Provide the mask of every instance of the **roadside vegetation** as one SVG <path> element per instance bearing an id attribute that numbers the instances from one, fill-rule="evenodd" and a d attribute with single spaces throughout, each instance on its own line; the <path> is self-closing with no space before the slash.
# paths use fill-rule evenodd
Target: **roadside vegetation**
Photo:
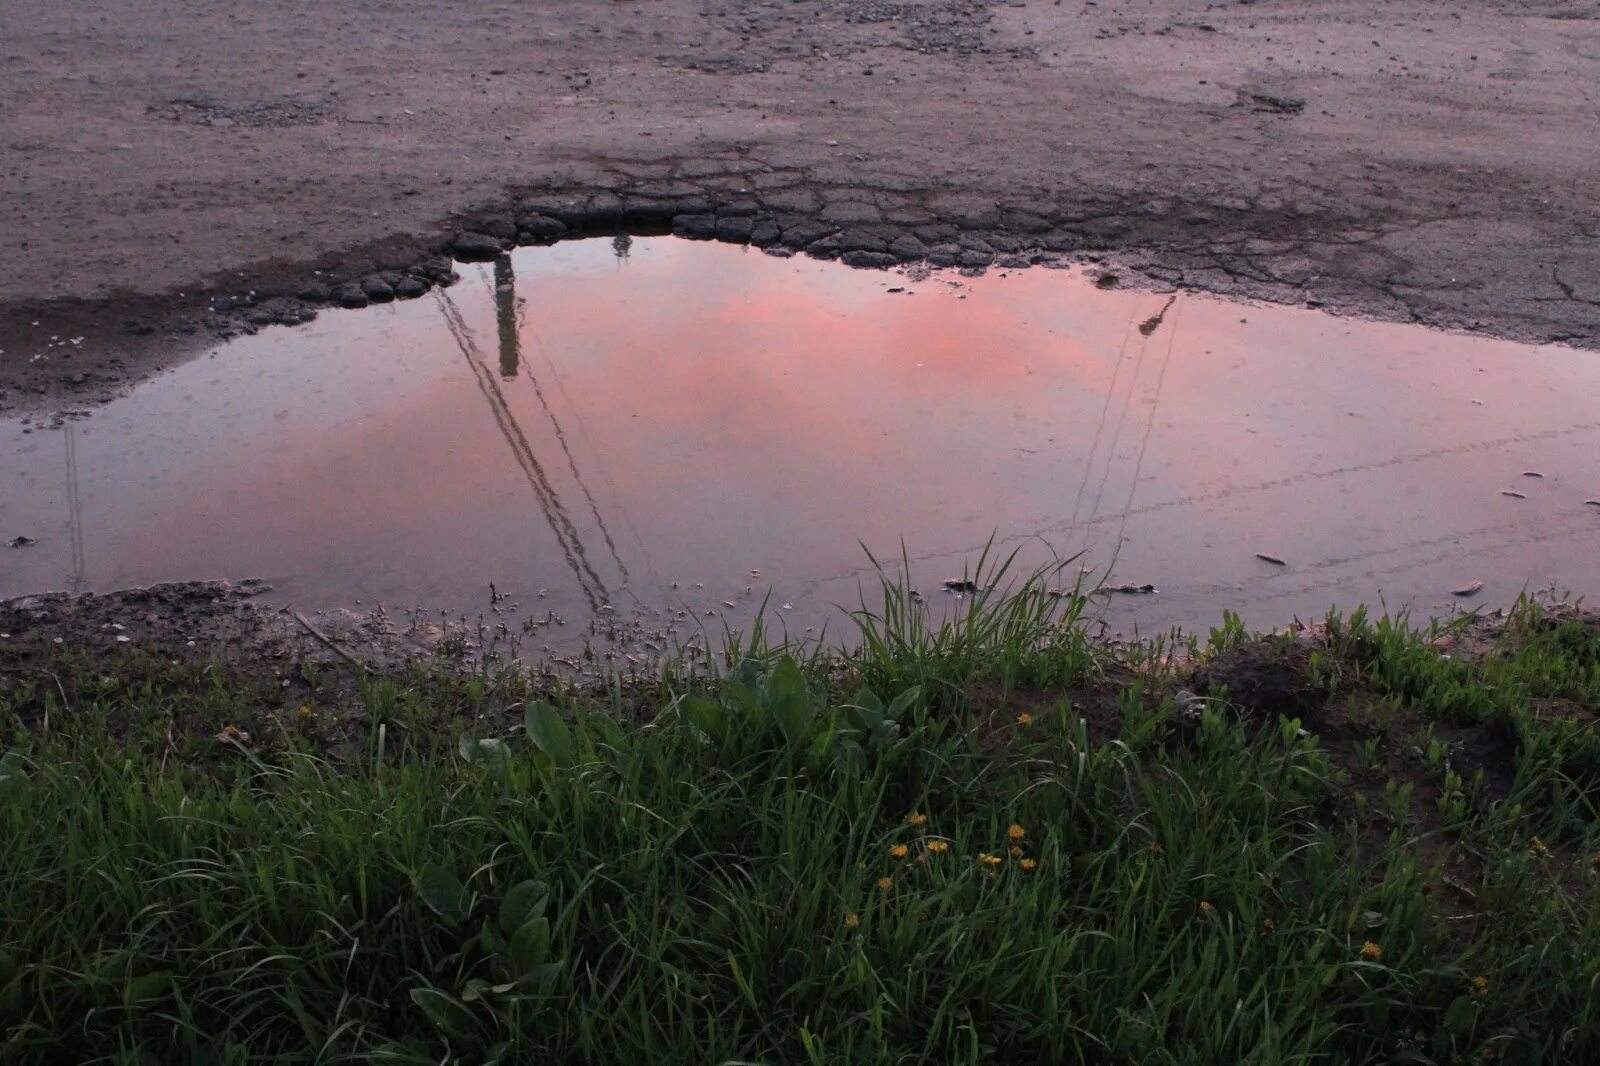
<path id="1" fill-rule="evenodd" d="M 887 578 L 848 653 L 738 641 L 714 677 L 671 672 L 601 692 L 537 692 L 516 672 L 427 671 L 313 684 L 305 705 L 281 710 L 271 684 L 219 669 L 188 671 L 137 653 L 113 664 L 75 659 L 0 676 L 0 1062 L 335 1062 L 964 1063 L 1556 1063 L 1600 1060 L 1600 626 L 1579 612 L 1524 604 L 1503 621 L 1421 626 L 1357 614 L 1297 633 L 1256 637 L 1229 618 L 1206 638 L 1111 647 L 1089 638 L 1081 594 L 1051 594 L 1049 573 L 1008 581 L 1004 564 L 980 576 L 959 617 L 934 626 L 901 580 Z"/>

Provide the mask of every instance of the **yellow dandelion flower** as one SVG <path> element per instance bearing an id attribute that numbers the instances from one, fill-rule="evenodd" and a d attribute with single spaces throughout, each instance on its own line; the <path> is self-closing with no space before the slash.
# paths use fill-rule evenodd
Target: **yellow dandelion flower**
<path id="1" fill-rule="evenodd" d="M 297 713 L 300 719 L 307 719 L 311 717 L 313 713 L 311 707 L 307 704 L 303 704 L 299 706 Z"/>
<path id="2" fill-rule="evenodd" d="M 1263 920 L 1263 928 L 1267 931 L 1273 931 L 1275 928 L 1275 920 L 1269 917 Z"/>
<path id="3" fill-rule="evenodd" d="M 1030 872 L 1036 869 L 1038 865 L 1037 860 L 1030 858 L 1024 858 L 1020 860 L 1019 866 L 1022 870 Z"/>
<path id="4" fill-rule="evenodd" d="M 885 876 L 878 879 L 876 883 L 878 888 L 884 890 L 891 888 L 893 883 L 890 877 Z"/>
<path id="5" fill-rule="evenodd" d="M 1203 900 L 1197 905 L 1201 913 L 1210 913 L 1214 911 L 1214 906 L 1209 901 Z"/>
<path id="6" fill-rule="evenodd" d="M 1487 994 L 1489 987 L 1489 982 L 1486 976 L 1480 975 L 1473 978 L 1472 983 L 1474 994 L 1482 996 Z"/>
<path id="7" fill-rule="evenodd" d="M 1549 850 L 1547 846 L 1540 836 L 1536 835 L 1529 839 L 1529 849 L 1531 853 L 1537 856 L 1543 856 L 1548 854 Z"/>
<path id="8" fill-rule="evenodd" d="M 924 813 L 913 811 L 907 816 L 906 820 L 908 824 L 915 827 L 919 827 L 925 825 L 928 821 L 928 816 Z"/>
<path id="9" fill-rule="evenodd" d="M 1383 948 L 1378 944 L 1371 941 L 1366 941 L 1360 950 L 1360 956 L 1364 959 L 1371 961 L 1375 961 L 1381 958 L 1383 954 Z"/>
<path id="10" fill-rule="evenodd" d="M 1031 724 L 1032 720 L 1031 714 L 1027 712 L 1021 712 L 1016 717 L 1016 723 L 1020 726 L 1027 726 Z"/>
<path id="11" fill-rule="evenodd" d="M 857 929 L 860 925 L 860 919 L 858 914 L 854 913 L 847 913 L 844 918 L 844 924 L 847 929 Z"/>
<path id="12" fill-rule="evenodd" d="M 1020 847 L 1016 846 L 1009 847 L 1009 853 L 1015 858 L 1021 858 L 1025 851 Z"/>
<path id="13" fill-rule="evenodd" d="M 980 852 L 978 856 L 978 861 L 983 864 L 994 866 L 1000 864 L 1003 860 L 1001 856 Z"/>
<path id="14" fill-rule="evenodd" d="M 907 845 L 903 844 L 896 844 L 889 849 L 889 853 L 893 859 L 903 859 L 908 855 L 909 849 Z"/>
<path id="15" fill-rule="evenodd" d="M 949 851 L 950 847 L 949 842 L 941 840 L 928 841 L 927 848 L 928 852 L 934 854 L 941 854 Z"/>
<path id="16" fill-rule="evenodd" d="M 1026 835 L 1022 825 L 1013 823 L 1008 829 L 1007 834 L 1010 840 L 1014 842 L 1020 842 Z"/>

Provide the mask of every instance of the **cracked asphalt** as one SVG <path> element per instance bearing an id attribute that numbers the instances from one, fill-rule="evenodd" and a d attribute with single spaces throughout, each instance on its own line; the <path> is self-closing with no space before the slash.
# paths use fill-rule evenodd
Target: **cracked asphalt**
<path id="1" fill-rule="evenodd" d="M 617 225 L 677 228 L 681 217 L 711 218 L 709 237 L 751 241 L 759 222 L 773 241 L 828 255 L 885 256 L 946 255 L 1099 258 L 1130 279 L 1543 342 L 1600 348 L 1600 9 L 1595 0 L 1307 0 L 1291 3 L 1154 0 L 649 0 L 329 5 L 12 0 L 0 8 L 0 256 L 0 407 L 95 401 L 227 332 L 273 320 L 260 301 L 306 299 L 309 286 L 406 267 L 486 222 L 543 207 Z"/>

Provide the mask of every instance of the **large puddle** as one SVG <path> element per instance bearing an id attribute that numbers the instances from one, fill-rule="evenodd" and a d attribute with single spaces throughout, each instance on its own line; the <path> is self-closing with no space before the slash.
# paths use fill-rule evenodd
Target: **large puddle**
<path id="1" fill-rule="evenodd" d="M 935 605 L 991 537 L 1029 566 L 1076 552 L 1117 582 L 1159 590 L 1101 600 L 1112 629 L 1210 626 L 1229 608 L 1260 627 L 1364 602 L 1437 614 L 1481 581 L 1474 604 L 1500 604 L 1549 582 L 1582 594 L 1600 584 L 1600 442 L 1600 362 L 1593 353 L 1525 346 L 1207 298 L 1101 289 L 1080 273 L 1044 270 L 911 279 L 714 244 L 636 239 L 624 258 L 605 240 L 521 250 L 499 265 L 462 266 L 463 283 L 408 303 L 324 315 L 312 325 L 246 337 L 149 381 L 84 421 L 54 429 L 0 421 L 0 540 L 26 534 L 37 543 L 0 552 L 0 596 L 55 589 L 103 590 L 170 579 L 265 577 L 278 599 L 308 609 L 378 604 L 476 616 L 489 611 L 491 582 L 523 618 L 562 616 L 577 633 L 596 612 L 747 625 L 767 594 L 770 618 L 794 631 L 820 625 L 872 575 L 861 545 L 897 561 L 904 542 L 919 587 Z"/>

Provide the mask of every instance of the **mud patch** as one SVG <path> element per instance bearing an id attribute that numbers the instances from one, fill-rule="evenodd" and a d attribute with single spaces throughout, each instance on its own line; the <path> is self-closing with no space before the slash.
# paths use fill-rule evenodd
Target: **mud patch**
<path id="1" fill-rule="evenodd" d="M 151 118 L 178 123 L 187 123 L 221 129 L 237 126 L 247 128 L 268 129 L 321 124 L 326 121 L 331 110 L 328 101 L 287 98 L 230 103 L 208 96 L 173 99 L 161 105 L 154 105 L 146 110 Z"/>

